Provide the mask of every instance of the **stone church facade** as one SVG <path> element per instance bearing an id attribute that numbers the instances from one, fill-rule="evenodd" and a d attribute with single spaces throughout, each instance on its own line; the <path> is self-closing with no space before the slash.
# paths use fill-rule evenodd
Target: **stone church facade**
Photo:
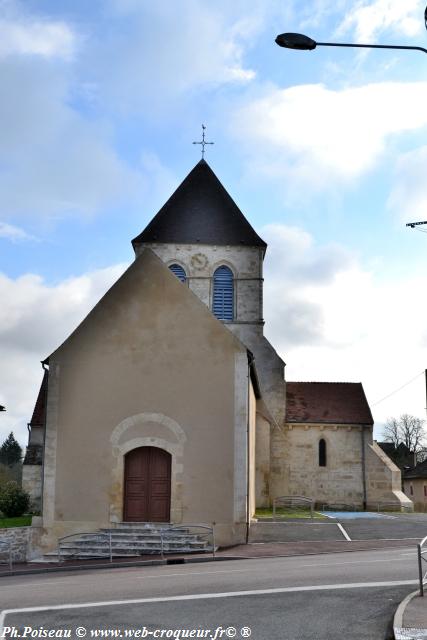
<path id="1" fill-rule="evenodd" d="M 244 542 L 257 506 L 269 506 L 275 496 L 306 495 L 321 503 L 336 502 L 365 506 L 380 501 L 409 503 L 400 489 L 400 472 L 372 439 L 373 419 L 361 383 L 285 382 L 285 364 L 264 335 L 263 302 L 263 263 L 266 247 L 205 161 L 200 161 L 140 235 L 132 241 L 136 259 L 71 335 L 44 363 L 43 381 L 30 424 L 30 435 L 24 466 L 24 484 L 42 513 L 43 549 L 53 547 L 58 535 L 93 530 L 123 521 L 149 521 L 181 523 L 214 523 L 219 544 Z"/>

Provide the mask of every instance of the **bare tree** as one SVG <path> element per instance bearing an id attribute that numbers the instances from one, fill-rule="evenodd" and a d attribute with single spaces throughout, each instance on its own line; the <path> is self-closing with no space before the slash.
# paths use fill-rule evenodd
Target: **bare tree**
<path id="1" fill-rule="evenodd" d="M 393 418 L 388 419 L 384 427 L 383 434 L 387 442 L 392 442 L 396 448 L 402 443 L 412 452 L 416 454 L 422 450 L 426 439 L 426 433 L 424 427 L 424 420 L 408 414 L 402 414 L 399 419 Z"/>
<path id="2" fill-rule="evenodd" d="M 388 418 L 384 426 L 383 432 L 383 436 L 387 442 L 391 442 L 396 447 L 401 443 L 399 425 L 399 420 L 393 417 L 392 418 Z"/>

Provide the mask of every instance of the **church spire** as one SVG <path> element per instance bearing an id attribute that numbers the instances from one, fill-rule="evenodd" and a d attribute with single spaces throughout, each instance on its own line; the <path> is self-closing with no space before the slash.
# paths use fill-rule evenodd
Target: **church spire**
<path id="1" fill-rule="evenodd" d="M 248 246 L 266 248 L 266 243 L 260 238 L 204 159 L 201 159 L 196 165 L 144 230 L 132 242 L 133 246 L 145 243 L 196 244 L 196 243 L 213 245 Z"/>

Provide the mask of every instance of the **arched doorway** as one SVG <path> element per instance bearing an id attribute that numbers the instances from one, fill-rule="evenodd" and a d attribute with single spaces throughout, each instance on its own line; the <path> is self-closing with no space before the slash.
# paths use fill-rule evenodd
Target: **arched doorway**
<path id="1" fill-rule="evenodd" d="M 171 455 L 165 450 L 155 447 L 139 447 L 128 452 L 125 457 L 124 484 L 124 521 L 157 522 L 170 522 L 171 483 Z"/>

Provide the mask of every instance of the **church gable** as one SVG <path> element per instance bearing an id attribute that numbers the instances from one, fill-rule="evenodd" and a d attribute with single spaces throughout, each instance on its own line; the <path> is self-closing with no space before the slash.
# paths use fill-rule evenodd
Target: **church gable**
<path id="1" fill-rule="evenodd" d="M 246 505 L 246 441 L 248 418 L 248 357 L 246 349 L 205 306 L 150 250 L 146 250 L 107 293 L 77 329 L 49 359 L 49 398 L 47 421 L 47 473 L 56 479 L 44 486 L 52 512 L 49 517 L 53 521 L 108 522 L 130 517 L 123 505 L 123 463 L 128 452 L 143 447 L 153 447 L 165 451 L 164 458 L 169 460 L 170 516 L 172 520 L 229 522 L 244 521 Z M 199 491 L 207 476 L 210 480 L 205 490 Z M 77 460 L 80 472 L 75 474 Z M 76 494 L 82 497 L 76 502 Z"/>
<path id="2" fill-rule="evenodd" d="M 208 343 L 214 341 L 218 350 L 231 347 L 241 351 L 245 348 L 221 323 L 217 321 L 206 307 L 164 264 L 151 250 L 147 249 L 132 264 L 116 283 L 109 290 L 77 328 L 53 355 L 64 354 L 76 348 L 92 351 L 96 344 L 107 354 L 115 343 L 123 351 L 130 350 L 135 354 L 139 350 L 146 355 L 150 344 L 149 335 L 153 332 L 158 335 L 165 332 L 165 341 L 168 346 L 168 359 L 172 358 L 174 351 L 179 354 L 182 350 L 179 338 L 173 341 L 171 336 L 180 334 L 191 336 L 193 353 L 197 347 L 203 348 Z M 79 358 L 84 354 L 80 351 Z"/>

